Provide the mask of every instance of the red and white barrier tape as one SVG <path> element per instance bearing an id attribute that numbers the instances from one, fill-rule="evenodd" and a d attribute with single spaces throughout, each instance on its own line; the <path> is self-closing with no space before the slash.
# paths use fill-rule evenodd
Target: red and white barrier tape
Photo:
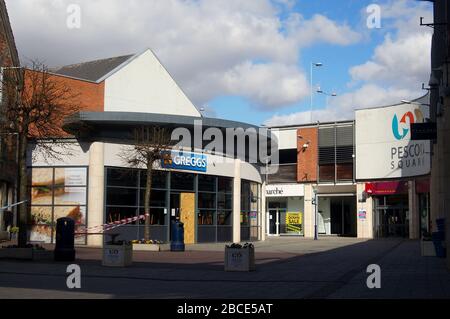
<path id="1" fill-rule="evenodd" d="M 148 216 L 150 216 L 151 215 L 147 213 L 147 214 L 136 216 L 131 218 L 127 218 L 101 225 L 88 227 L 86 228 L 82 228 L 82 230 L 78 230 L 75 234 L 76 236 L 85 235 L 91 233 L 99 233 L 111 230 L 124 225 L 129 224 L 138 220 L 140 220 L 144 219 Z"/>

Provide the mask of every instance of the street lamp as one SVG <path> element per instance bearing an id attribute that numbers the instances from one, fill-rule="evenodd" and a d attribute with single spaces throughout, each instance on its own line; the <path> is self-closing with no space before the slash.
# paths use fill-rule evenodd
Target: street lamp
<path id="1" fill-rule="evenodd" d="M 328 105 L 329 97 L 336 97 L 337 95 L 337 93 L 333 92 L 332 93 L 328 93 L 324 91 L 319 88 L 316 92 L 320 94 L 326 95 L 326 108 L 328 108 Z"/>
<path id="2" fill-rule="evenodd" d="M 310 105 L 310 123 L 312 123 L 313 119 L 313 67 L 319 67 L 323 66 L 323 64 L 319 62 L 312 62 L 310 66 L 310 99 L 311 97 Z"/>

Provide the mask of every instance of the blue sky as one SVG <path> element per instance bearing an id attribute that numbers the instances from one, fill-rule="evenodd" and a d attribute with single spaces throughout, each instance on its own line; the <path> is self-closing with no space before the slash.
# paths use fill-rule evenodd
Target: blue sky
<path id="1" fill-rule="evenodd" d="M 324 66 L 314 70 L 314 88 L 318 87 L 327 92 L 336 92 L 339 96 L 329 98 L 327 108 L 325 95 L 314 94 L 313 121 L 352 119 L 354 109 L 395 103 L 403 99 L 410 99 L 422 96 L 421 83 L 428 81 L 430 66 L 431 29 L 419 26 L 419 17 L 424 16 L 429 22 L 432 18 L 432 6 L 429 2 L 410 0 L 297 0 L 137 0 L 130 2 L 119 0 L 6 0 L 15 37 L 22 61 L 31 58 L 46 62 L 50 67 L 139 52 L 146 48 L 151 48 L 196 106 L 205 108 L 205 115 L 258 124 L 275 125 L 300 124 L 310 121 L 310 62 L 321 62 Z M 78 31 L 66 28 L 67 8 L 71 3 L 79 4 L 82 14 L 82 26 Z M 381 29 L 368 29 L 366 7 L 372 4 L 380 5 Z"/>
<path id="2" fill-rule="evenodd" d="M 280 19 L 285 18 L 290 12 L 299 12 L 307 19 L 318 13 L 325 15 L 333 20 L 348 23 L 353 29 L 363 29 L 364 39 L 358 43 L 345 46 L 323 43 L 304 49 L 299 53 L 298 64 L 309 75 L 311 61 L 324 63 L 322 68 L 314 68 L 313 73 L 314 87 L 319 86 L 326 92 L 335 92 L 339 95 L 350 92 L 354 89 L 347 85 L 352 79 L 349 73 L 349 69 L 356 65 L 362 64 L 370 59 L 374 53 L 375 48 L 382 43 L 386 34 L 395 31 L 391 28 L 384 26 L 382 20 L 382 29 L 367 29 L 365 25 L 366 12 L 365 8 L 369 5 L 374 3 L 382 5 L 390 2 L 388 1 L 346 0 L 332 1 L 321 0 L 317 1 L 296 1 L 291 10 L 280 14 Z M 259 110 L 255 112 L 255 108 L 247 98 L 238 96 L 218 96 L 208 103 L 215 111 L 218 117 L 240 120 L 257 124 L 263 123 L 274 114 L 272 110 L 265 111 Z M 285 115 L 301 111 L 310 112 L 310 98 L 306 97 L 301 101 L 278 109 L 276 114 Z M 325 109 L 327 101 L 326 95 L 314 93 L 314 109 Z M 417 83 L 417 97 L 424 93 L 419 87 L 421 83 Z M 328 97 L 328 105 L 333 105 L 333 97 Z M 416 7 L 415 1 L 410 1 L 409 6 Z M 428 5 L 424 6 L 431 13 L 432 6 Z M 392 100 L 393 104 L 400 100 Z M 425 54 L 424 59 L 429 59 Z"/>

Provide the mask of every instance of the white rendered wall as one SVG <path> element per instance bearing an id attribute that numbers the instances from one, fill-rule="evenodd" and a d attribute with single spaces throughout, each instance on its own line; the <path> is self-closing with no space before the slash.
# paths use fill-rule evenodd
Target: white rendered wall
<path id="1" fill-rule="evenodd" d="M 357 202 L 357 234 L 357 238 L 365 238 L 370 239 L 374 237 L 373 230 L 374 217 L 374 213 L 373 209 L 374 201 L 372 197 L 367 197 L 366 202 Z M 357 183 L 357 198 L 361 197 L 365 189 L 365 183 Z M 366 211 L 366 218 L 359 218 L 359 211 Z"/>
<path id="2" fill-rule="evenodd" d="M 67 142 L 64 147 L 58 147 L 58 145 L 52 147 L 55 151 L 59 153 L 58 158 L 49 157 L 44 153 L 37 148 L 32 145 L 29 146 L 28 151 L 28 166 L 89 166 L 89 143 Z"/>
<path id="3" fill-rule="evenodd" d="M 278 139 L 278 147 L 280 150 L 285 149 L 297 149 L 297 129 L 291 129 L 281 130 L 273 129 L 272 132 Z"/>
<path id="4" fill-rule="evenodd" d="M 193 116 L 201 116 L 199 112 L 152 52 L 150 49 L 141 54 L 128 64 L 105 80 L 105 92 L 104 111 L 135 112 L 162 113 L 167 114 Z"/>

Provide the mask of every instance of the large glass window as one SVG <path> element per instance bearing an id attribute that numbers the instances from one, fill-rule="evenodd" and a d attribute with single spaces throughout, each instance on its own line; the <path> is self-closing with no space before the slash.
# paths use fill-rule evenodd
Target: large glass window
<path id="1" fill-rule="evenodd" d="M 345 125 L 340 125 L 319 127 L 319 147 L 318 151 L 319 159 L 319 182 L 329 182 L 352 181 L 354 177 L 353 171 L 354 163 L 354 126 L 350 123 Z"/>
<path id="2" fill-rule="evenodd" d="M 260 218 L 261 198 L 260 194 L 261 188 L 259 184 L 243 180 L 241 183 L 241 212 L 240 216 L 241 230 L 241 240 L 258 240 L 260 231 Z"/>
<path id="3" fill-rule="evenodd" d="M 86 225 L 87 201 L 87 167 L 59 167 L 57 168 L 31 168 L 31 185 L 30 189 L 31 201 L 31 218 L 32 228 L 29 240 L 49 243 L 54 242 L 55 228 L 57 219 L 64 217 L 72 218 L 75 222 L 76 230 L 80 230 Z M 76 236 L 76 243 L 85 245 L 86 239 L 84 235 Z"/>
<path id="4" fill-rule="evenodd" d="M 232 220 L 233 182 L 232 178 L 180 172 L 154 170 L 152 174 L 152 187 L 150 201 L 150 212 L 151 236 L 153 240 L 162 238 L 165 242 L 169 237 L 169 221 L 173 210 L 179 208 L 180 203 L 175 202 L 179 198 L 179 194 L 185 192 L 195 192 L 197 188 L 196 199 L 197 215 L 196 219 L 197 227 L 197 242 L 232 241 Z M 106 221 L 111 222 L 144 214 L 144 203 L 146 176 L 146 170 L 137 170 L 132 173 L 130 169 L 114 168 L 107 168 L 106 195 Z M 138 222 L 133 223 L 128 226 L 126 232 L 131 237 L 126 239 L 134 239 L 138 236 L 143 236 L 143 226 L 146 222 L 142 219 Z M 250 199 L 252 191 L 257 194 L 257 189 L 248 185 L 246 193 Z M 255 203 L 249 204 L 247 211 L 256 210 Z M 120 180 L 121 176 L 125 177 L 125 181 Z M 170 179 L 170 190 L 168 181 Z M 259 197 L 253 199 L 258 201 Z M 133 227 L 138 229 L 132 230 Z"/>
<path id="5" fill-rule="evenodd" d="M 199 191 L 198 194 L 198 242 L 232 241 L 232 178 L 199 175 L 198 186 Z"/>
<path id="6" fill-rule="evenodd" d="M 144 213 L 146 175 L 146 170 L 114 168 L 107 168 L 106 207 L 106 222 L 114 222 L 124 218 L 130 218 L 145 214 Z M 150 197 L 150 225 L 166 225 L 165 216 L 167 212 L 167 189 L 167 171 L 152 170 L 152 187 Z M 146 221 L 142 219 L 138 222 L 134 222 L 128 225 L 143 225 Z"/>

